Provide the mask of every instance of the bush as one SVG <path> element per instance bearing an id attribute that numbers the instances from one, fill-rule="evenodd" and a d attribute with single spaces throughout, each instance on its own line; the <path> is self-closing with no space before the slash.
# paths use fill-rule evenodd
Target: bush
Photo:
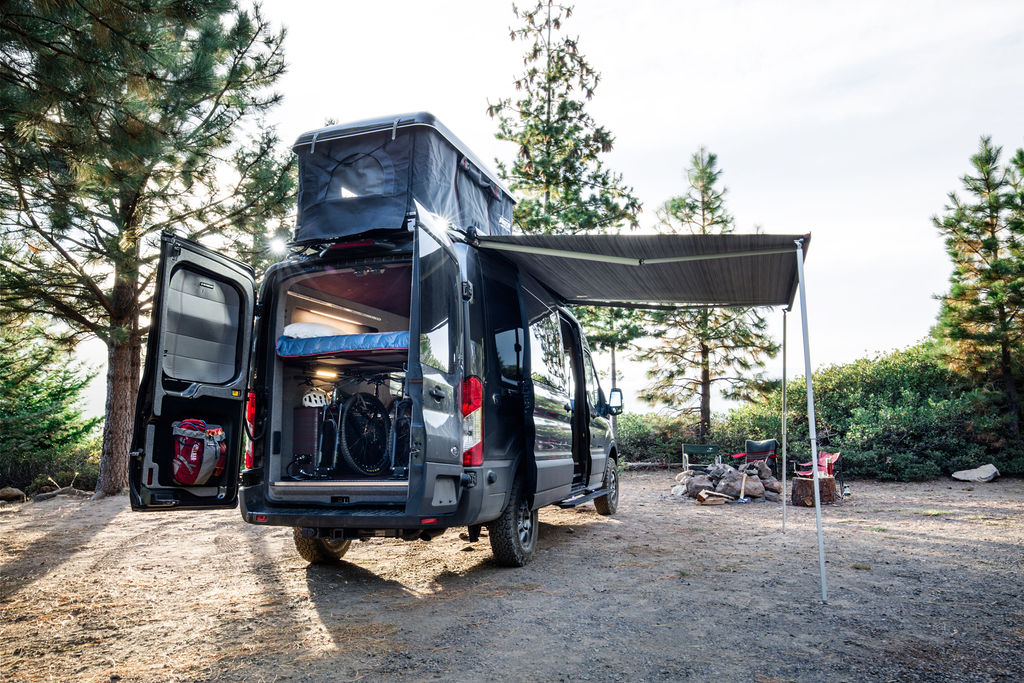
<path id="1" fill-rule="evenodd" d="M 845 475 L 904 481 L 925 479 L 992 462 L 1005 474 L 1024 473 L 1024 456 L 1008 437 L 1009 428 L 1000 406 L 1001 394 L 972 386 L 967 379 L 941 366 L 926 346 L 921 346 L 821 369 L 813 375 L 819 449 L 843 452 L 843 466 Z M 723 416 L 717 416 L 712 426 L 712 442 L 742 449 L 742 438 L 780 438 L 781 388 L 760 402 L 742 406 Z M 805 389 L 801 378 L 789 383 L 790 422 L 787 429 L 790 460 L 809 461 L 810 453 Z"/>
<path id="2" fill-rule="evenodd" d="M 67 486 L 74 482 L 75 488 L 89 491 L 95 489 L 99 473 L 99 462 L 101 450 L 101 439 L 98 435 L 87 443 L 77 448 L 59 453 L 53 452 L 43 452 L 35 461 L 23 461 L 14 481 L 18 482 L 15 486 L 21 488 L 31 495 L 39 492 L 44 487 L 53 485 L 52 479 L 60 486 Z"/>
<path id="3" fill-rule="evenodd" d="M 617 447 L 624 460 L 632 462 L 650 462 L 677 463 L 681 461 L 682 444 L 693 443 L 695 438 L 696 426 L 683 417 L 652 414 L 626 413 L 618 417 Z"/>
<path id="4" fill-rule="evenodd" d="M 100 422 L 100 418 L 85 418 L 80 407 L 80 394 L 92 376 L 81 364 L 69 362 L 67 348 L 48 339 L 44 328 L 31 320 L 19 325 L 0 324 L 0 484 L 26 488 L 39 476 L 48 474 L 64 484 L 56 475 L 77 471 L 87 478 L 99 458 L 94 435 Z M 76 485 L 87 485 L 89 480 L 80 478 Z"/>

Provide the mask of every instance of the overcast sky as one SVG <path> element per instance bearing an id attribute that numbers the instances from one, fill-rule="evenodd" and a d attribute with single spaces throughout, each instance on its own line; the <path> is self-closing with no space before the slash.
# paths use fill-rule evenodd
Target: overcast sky
<path id="1" fill-rule="evenodd" d="M 846 362 L 871 353 L 909 346 L 927 335 L 939 307 L 933 296 L 945 291 L 951 267 L 929 218 L 943 209 L 948 191 L 955 190 L 982 133 L 991 135 L 1007 156 L 1024 143 L 1024 2 L 698 2 L 581 0 L 565 27 L 602 78 L 589 110 L 617 139 L 606 161 L 644 201 L 643 226 L 655 224 L 657 206 L 685 189 L 684 168 L 701 144 L 717 155 L 739 233 L 760 225 L 765 232 L 814 234 L 807 259 L 808 306 L 813 366 Z M 493 139 L 496 123 L 486 115 L 487 100 L 513 95 L 512 79 L 522 71 L 523 44 L 508 40 L 512 3 L 487 1 L 416 2 L 400 0 L 385 3 L 264 0 L 264 14 L 287 27 L 288 73 L 279 85 L 285 101 L 273 116 L 286 143 L 331 118 L 339 122 L 421 110 L 433 112 L 484 161 L 511 157 L 510 147 Z M 790 346 L 789 367 L 803 362 L 799 345 Z M 799 333 L 799 319 L 791 316 L 790 338 Z M 634 368 L 627 389 L 643 382 Z"/>

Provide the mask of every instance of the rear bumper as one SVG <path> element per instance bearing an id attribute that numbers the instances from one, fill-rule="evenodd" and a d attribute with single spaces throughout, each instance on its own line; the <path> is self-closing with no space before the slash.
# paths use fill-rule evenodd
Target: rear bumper
<path id="1" fill-rule="evenodd" d="M 411 488 L 409 501 L 402 505 L 355 506 L 340 505 L 284 504 L 267 500 L 263 482 L 255 482 L 239 489 L 240 510 L 244 521 L 251 524 L 332 529 L 346 529 L 359 530 L 367 535 L 377 531 L 402 530 L 429 530 L 486 523 L 497 518 L 504 506 L 509 484 L 509 467 L 504 462 L 466 470 L 474 483 L 470 486 L 460 486 L 456 505 L 439 505 L 432 493 L 415 486 Z"/>

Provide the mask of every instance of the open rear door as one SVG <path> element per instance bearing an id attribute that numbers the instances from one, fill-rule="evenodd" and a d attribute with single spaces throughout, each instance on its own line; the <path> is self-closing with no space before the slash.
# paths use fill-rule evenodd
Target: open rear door
<path id="1" fill-rule="evenodd" d="M 231 508 L 237 504 L 239 461 L 243 446 L 243 424 L 252 334 L 255 279 L 251 268 L 180 237 L 165 233 L 161 239 L 161 253 L 145 365 L 138 397 L 129 466 L 130 497 L 133 510 L 180 508 Z"/>

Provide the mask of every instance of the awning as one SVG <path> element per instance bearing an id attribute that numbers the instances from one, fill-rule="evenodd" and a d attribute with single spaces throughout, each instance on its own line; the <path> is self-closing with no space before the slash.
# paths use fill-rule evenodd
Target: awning
<path id="1" fill-rule="evenodd" d="M 500 251 L 570 304 L 636 306 L 653 305 L 780 306 L 791 310 L 796 294 L 800 293 L 806 393 L 808 405 L 810 448 L 813 463 L 818 453 L 803 264 L 811 235 L 618 235 L 510 235 L 479 237 L 476 243 L 481 248 Z M 820 497 L 820 468 L 812 467 L 822 603 L 828 603 Z M 783 456 L 783 488 L 785 484 L 787 419 L 784 406 L 782 420 Z M 783 322 L 783 401 L 785 406 L 786 369 L 785 365 L 786 341 Z M 787 506 L 784 487 L 782 529 L 785 534 Z"/>
<path id="2" fill-rule="evenodd" d="M 578 235 L 519 235 L 479 236 L 477 245 L 481 248 L 499 251 L 571 304 L 636 306 L 644 304 L 738 306 L 791 306 L 798 286 L 798 273 L 794 254 L 797 240 L 802 240 L 805 255 L 811 235 L 743 234 L 721 235 L 632 234 L 582 234 Z"/>

